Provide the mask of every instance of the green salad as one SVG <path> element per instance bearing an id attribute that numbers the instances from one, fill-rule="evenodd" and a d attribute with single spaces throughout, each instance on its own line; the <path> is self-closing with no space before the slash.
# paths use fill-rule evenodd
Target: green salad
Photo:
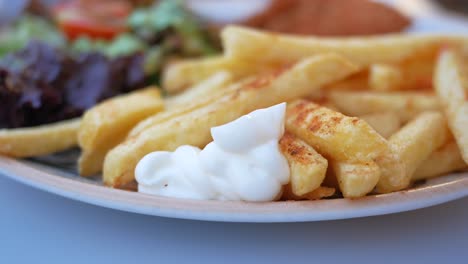
<path id="1" fill-rule="evenodd" d="M 61 30 L 60 24 L 62 20 L 50 21 L 40 17 L 26 14 L 21 17 L 4 33 L 7 37 L 0 44 L 0 58 L 7 54 L 18 50 L 26 46 L 29 41 L 38 40 L 52 46 L 64 49 L 73 54 L 99 52 L 111 58 L 129 55 L 140 52 L 146 55 L 146 68 L 148 72 L 157 73 L 167 58 L 175 56 L 182 57 L 207 56 L 219 52 L 217 46 L 210 40 L 209 35 L 200 22 L 189 12 L 185 8 L 181 0 L 164 0 L 150 6 L 133 9 L 125 19 L 126 30 L 121 32 L 111 39 L 88 36 L 84 34 L 72 39 L 67 38 L 67 32 Z"/>
<path id="2" fill-rule="evenodd" d="M 29 41 L 33 39 L 39 40 L 54 46 L 61 47 L 65 46 L 65 38 L 57 29 L 54 24 L 42 18 L 31 15 L 24 15 L 19 19 L 9 28 L 1 34 L 3 35 L 0 42 L 0 58 L 7 54 L 18 50 L 26 46 Z"/>

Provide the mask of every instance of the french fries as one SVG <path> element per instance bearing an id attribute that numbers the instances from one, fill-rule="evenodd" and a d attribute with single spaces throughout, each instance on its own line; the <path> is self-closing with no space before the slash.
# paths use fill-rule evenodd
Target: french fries
<path id="1" fill-rule="evenodd" d="M 370 89 L 378 91 L 384 91 L 397 90 L 401 86 L 404 81 L 402 71 L 397 66 L 386 64 L 372 64 L 369 69 L 369 85 Z"/>
<path id="2" fill-rule="evenodd" d="M 223 57 L 208 57 L 208 58 L 179 61 L 169 64 L 164 70 L 162 80 L 162 85 L 165 90 L 173 94 L 181 91 L 208 78 L 215 72 L 225 70 L 230 65 L 230 61 Z"/>
<path id="3" fill-rule="evenodd" d="M 344 198 L 356 198 L 364 196 L 373 190 L 380 178 L 381 172 L 379 166 L 373 161 L 372 160 L 365 162 L 352 162 L 330 161 L 329 175 L 326 177 L 334 177 Z"/>
<path id="4" fill-rule="evenodd" d="M 310 193 L 316 189 L 319 188 L 326 175 L 328 165 L 328 161 L 319 154 L 310 146 L 290 133 L 286 132 L 281 139 L 279 143 L 280 149 L 282 153 L 288 161 L 290 169 L 290 187 L 293 194 L 297 196 L 301 196 Z"/>
<path id="5" fill-rule="evenodd" d="M 300 196 L 296 195 L 293 193 L 290 185 L 286 185 L 283 189 L 283 193 L 281 199 L 284 200 L 318 200 L 324 198 L 330 197 L 334 195 L 336 191 L 335 188 L 325 187 L 319 187 L 313 191 Z"/>
<path id="6" fill-rule="evenodd" d="M 396 113 L 392 112 L 382 112 L 378 113 L 370 114 L 359 116 L 359 118 L 365 121 L 382 136 L 385 138 L 388 138 L 400 129 L 402 123 L 400 117 Z"/>
<path id="7" fill-rule="evenodd" d="M 436 51 L 442 43 L 466 43 L 466 38 L 417 35 L 388 35 L 376 37 L 359 37 L 337 38 L 311 37 L 301 37 L 282 35 L 255 30 L 237 26 L 228 26 L 223 30 L 222 35 L 223 46 L 227 57 L 236 58 L 240 58 L 247 61 L 252 60 L 258 63 L 266 63 L 293 62 L 311 56 L 322 53 L 333 52 L 341 55 L 347 58 L 352 62 L 362 67 L 377 63 L 396 63 L 411 57 L 429 53 Z"/>
<path id="8" fill-rule="evenodd" d="M 438 96 L 442 102 L 448 121 L 451 131 L 454 136 L 463 158 L 468 165 L 468 81 L 467 77 L 468 69 L 468 64 L 466 64 L 466 57 L 452 49 L 447 48 L 442 50 L 439 56 L 435 72 L 434 85 Z"/>
<path id="9" fill-rule="evenodd" d="M 447 140 L 449 133 L 446 123 L 446 121 L 442 114 L 435 112 L 430 112 L 422 114 L 414 120 L 406 125 L 389 139 L 392 149 L 399 153 L 401 159 L 405 162 L 407 175 L 412 175 L 421 162 L 425 160 L 429 155 L 443 144 Z"/>
<path id="10" fill-rule="evenodd" d="M 366 91 L 330 91 L 328 99 L 343 113 L 350 116 L 359 116 L 390 111 L 396 113 L 400 118 L 402 122 L 406 122 L 412 119 L 424 111 L 441 110 L 441 105 L 439 99 L 435 96 L 429 93 L 417 92 L 402 92 L 386 93 Z"/>
<path id="11" fill-rule="evenodd" d="M 457 145 L 455 142 L 449 142 L 431 154 L 416 170 L 412 177 L 412 180 L 415 181 L 432 178 L 452 172 L 461 170 L 467 168 L 468 166 L 464 161 L 461 155 Z"/>
<path id="12" fill-rule="evenodd" d="M 375 189 L 376 192 L 381 193 L 386 193 L 401 190 L 407 187 L 410 183 L 410 178 L 406 172 L 406 168 L 405 164 L 400 155 L 397 151 L 392 149 L 392 145 L 388 142 L 388 149 L 379 157 L 375 161 L 380 169 L 380 178 Z"/>
<path id="13" fill-rule="evenodd" d="M 380 174 L 380 170 L 373 160 L 378 157 L 387 150 L 387 144 L 385 140 L 365 122 L 357 118 L 348 117 L 334 111 L 305 100 L 298 100 L 289 104 L 287 109 L 286 126 L 287 130 L 294 134 L 317 150 L 321 154 L 329 160 L 331 172 L 337 180 L 340 189 L 344 197 L 353 198 L 363 196 L 372 191 L 379 180 Z"/>
<path id="14" fill-rule="evenodd" d="M 170 120 L 182 115 L 190 113 L 196 110 L 212 103 L 219 99 L 223 96 L 227 94 L 233 93 L 245 85 L 252 83 L 256 79 L 253 77 L 249 77 L 228 86 L 226 88 L 207 96 L 195 98 L 192 102 L 182 105 L 175 107 L 170 107 L 164 111 L 151 116 L 142 121 L 135 126 L 128 134 L 128 138 L 136 137 L 140 133 L 153 126 Z"/>
<path id="15" fill-rule="evenodd" d="M 211 140 L 210 131 L 211 127 L 227 123 L 253 110 L 302 97 L 327 84 L 345 77 L 355 72 L 356 68 L 346 60 L 339 56 L 330 54 L 313 57 L 300 62 L 289 69 L 274 75 L 261 76 L 252 82 L 246 83 L 239 89 L 225 95 L 214 102 L 196 110 L 151 127 L 143 131 L 135 137 L 129 139 L 109 152 L 104 163 L 103 180 L 106 185 L 117 187 L 125 184 L 134 179 L 134 169 L 137 163 L 144 155 L 157 150 L 172 150 L 181 145 L 187 144 L 202 147 Z"/>
<path id="16" fill-rule="evenodd" d="M 399 131 L 390 137 L 389 141 L 390 151 L 383 156 L 376 160 L 381 168 L 382 174 L 376 188 L 378 192 L 385 193 L 403 189 L 408 187 L 415 171 L 420 165 L 426 159 L 437 149 L 445 143 L 449 136 L 449 133 L 444 116 L 438 112 L 428 112 L 422 114 L 406 125 Z"/>
<path id="17" fill-rule="evenodd" d="M 49 154 L 67 149 L 76 146 L 77 142 L 77 132 L 80 125 L 80 119 L 73 119 L 52 124 L 48 124 L 36 127 L 12 129 L 0 129 L 0 155 L 21 158 L 39 156 Z"/>
<path id="18" fill-rule="evenodd" d="M 105 155 L 112 148 L 124 140 L 131 128 L 143 119 L 163 109 L 164 105 L 157 88 L 152 87 L 136 91 L 132 93 L 115 97 L 107 100 L 90 109 L 84 114 L 78 134 L 78 141 L 82 151 L 78 164 L 79 173 L 83 176 L 91 176 L 101 171 Z"/>
<path id="19" fill-rule="evenodd" d="M 436 52 L 431 52 L 417 55 L 409 58 L 399 63 L 391 64 L 372 64 L 369 68 L 369 86 L 371 90 L 380 91 L 412 90 L 427 90 L 432 88 L 432 80 L 434 65 L 435 67 Z"/>
<path id="20" fill-rule="evenodd" d="M 177 95 L 165 99 L 166 108 L 174 108 L 183 107 L 183 105 L 190 104 L 195 98 L 199 98 L 208 97 L 215 93 L 223 92 L 223 89 L 230 85 L 233 81 L 232 74 L 228 72 L 224 71 L 220 71 L 215 73 L 206 79 L 197 84 L 183 92 Z"/>
<path id="21" fill-rule="evenodd" d="M 233 80 L 237 80 L 250 75 L 263 73 L 277 69 L 281 65 L 275 64 L 264 64 L 252 63 L 234 58 L 221 56 L 217 57 L 213 57 L 178 61 L 167 66 L 162 75 L 163 83 L 163 87 L 168 93 L 173 94 L 180 92 L 211 77 L 214 73 L 221 71 L 229 72 Z"/>
<path id="22" fill-rule="evenodd" d="M 305 100 L 297 100 L 287 105 L 286 129 L 290 132 L 306 142 L 326 158 L 341 161 L 347 161 L 356 162 L 361 161 L 366 162 L 375 159 L 386 150 L 387 146 L 385 139 L 381 136 L 365 122 L 355 117 L 349 117 L 329 109 Z"/>
<path id="23" fill-rule="evenodd" d="M 404 82 L 401 82 L 399 87 L 394 87 L 403 90 L 407 90 L 411 89 L 422 90 L 432 89 L 433 87 L 432 81 L 433 77 L 436 59 L 437 51 L 432 51 L 427 53 L 416 56 L 411 57 L 403 62 L 396 64 L 401 70 L 403 77 Z"/>
<path id="24" fill-rule="evenodd" d="M 222 33 L 224 54 L 213 57 L 178 61 L 165 67 L 161 81 L 169 96 L 162 99 L 157 89 L 145 89 L 108 100 L 87 111 L 81 120 L 72 120 L 44 126 L 0 131 L 0 154 L 16 157 L 29 157 L 60 151 L 78 144 L 83 150 L 77 166 L 82 176 L 94 175 L 102 170 L 104 184 L 116 188 L 137 188 L 134 173 L 136 165 L 145 155 L 155 151 L 172 151 L 182 145 L 190 145 L 201 148 L 211 141 L 210 128 L 224 124 L 255 110 L 287 101 L 285 132 L 277 146 L 288 162 L 290 171 L 290 181 L 275 198 L 283 200 L 315 200 L 334 196 L 336 192 L 343 197 L 353 199 L 372 193 L 387 193 L 407 188 L 416 181 L 428 179 L 468 168 L 468 56 L 468 37 L 409 35 L 389 35 L 373 37 L 328 38 L 280 35 L 236 26 L 226 26 Z"/>
<path id="25" fill-rule="evenodd" d="M 333 83 L 328 85 L 322 89 L 323 91 L 336 90 L 354 90 L 352 91 L 360 90 L 364 90 L 369 89 L 368 79 L 369 77 L 368 71 L 362 71 L 360 72 L 340 81 Z"/>

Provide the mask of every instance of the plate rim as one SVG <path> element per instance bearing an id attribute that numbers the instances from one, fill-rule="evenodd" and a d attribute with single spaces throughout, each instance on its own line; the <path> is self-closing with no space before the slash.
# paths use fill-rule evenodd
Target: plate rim
<path id="1" fill-rule="evenodd" d="M 22 183 L 60 196 L 98 206 L 133 213 L 156 216 L 183 219 L 223 222 L 249 222 L 253 223 L 294 222 L 306 222 L 347 219 L 388 214 L 409 211 L 436 205 L 468 196 L 468 172 L 460 173 L 455 180 L 430 186 L 381 195 L 372 195 L 357 199 L 339 199 L 308 201 L 291 201 L 260 203 L 207 201 L 192 200 L 155 196 L 115 189 L 53 174 L 27 165 L 20 160 L 0 156 L 0 174 Z"/>

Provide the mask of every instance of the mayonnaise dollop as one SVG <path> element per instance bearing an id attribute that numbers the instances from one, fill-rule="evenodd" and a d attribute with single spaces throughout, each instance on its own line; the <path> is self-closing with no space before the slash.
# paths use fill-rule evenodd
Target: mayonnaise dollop
<path id="1" fill-rule="evenodd" d="M 280 151 L 278 143 L 284 132 L 284 124 L 286 104 L 282 103 L 265 109 L 257 110 L 234 121 L 211 129 L 213 141 L 202 150 L 196 147 L 184 145 L 179 147 L 173 152 L 159 151 L 148 154 L 138 163 L 135 172 L 139 192 L 156 195 L 181 198 L 211 200 L 230 200 L 253 201 L 258 202 L 276 200 L 280 194 L 283 185 L 289 183 L 289 167 L 287 161 Z"/>

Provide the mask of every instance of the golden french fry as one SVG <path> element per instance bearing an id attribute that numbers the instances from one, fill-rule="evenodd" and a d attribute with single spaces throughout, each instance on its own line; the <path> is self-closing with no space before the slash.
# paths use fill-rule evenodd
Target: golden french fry
<path id="1" fill-rule="evenodd" d="M 467 77 L 468 69 L 468 65 L 466 62 L 466 58 L 452 49 L 445 49 L 440 53 L 435 70 L 434 85 L 438 96 L 444 106 L 444 110 L 447 117 L 450 129 L 454 136 L 463 158 L 468 165 L 468 81 Z"/>
<path id="2" fill-rule="evenodd" d="M 225 88 L 229 86 L 233 81 L 232 75 L 228 72 L 224 71 L 220 71 L 215 73 L 211 76 L 190 88 L 182 93 L 165 99 L 165 104 L 168 109 L 176 107 L 178 108 L 191 103 L 198 98 L 209 97 L 216 93 L 222 92 Z"/>
<path id="3" fill-rule="evenodd" d="M 347 115 L 354 116 L 360 116 L 368 114 L 379 113 L 389 111 L 396 113 L 400 117 L 402 122 L 406 122 L 417 116 L 419 114 L 425 111 L 438 110 L 442 108 L 438 98 L 430 93 L 414 92 L 403 92 L 387 93 L 363 91 L 331 91 L 329 94 L 329 100 L 338 107 L 340 111 Z"/>
<path id="4" fill-rule="evenodd" d="M 401 190 L 407 187 L 410 183 L 410 178 L 407 174 L 406 169 L 406 165 L 400 156 L 400 153 L 392 149 L 391 143 L 388 143 L 388 150 L 375 160 L 375 161 L 379 167 L 381 172 L 379 180 L 376 187 L 376 192 L 385 193 Z"/>
<path id="5" fill-rule="evenodd" d="M 140 133 L 153 126 L 167 121 L 183 115 L 187 114 L 212 103 L 221 98 L 226 94 L 232 93 L 244 86 L 252 82 L 256 79 L 253 77 L 249 77 L 228 86 L 224 89 L 220 91 L 207 96 L 194 98 L 192 102 L 165 110 L 149 117 L 145 119 L 136 125 L 128 134 L 128 138 L 136 137 Z"/>
<path id="6" fill-rule="evenodd" d="M 430 154 L 442 145 L 447 140 L 449 133 L 445 119 L 442 114 L 435 112 L 429 112 L 422 114 L 406 125 L 399 131 L 393 135 L 389 140 L 393 150 L 397 152 L 405 163 L 407 175 L 412 175 L 421 162 L 428 158 Z"/>
<path id="7" fill-rule="evenodd" d="M 432 51 L 430 52 L 411 57 L 401 62 L 394 64 L 371 64 L 369 71 L 369 85 L 370 89 L 379 91 L 411 90 L 409 89 L 417 90 L 432 89 L 432 79 L 436 56 L 437 52 Z"/>
<path id="8" fill-rule="evenodd" d="M 324 102 L 314 102 L 312 99 L 311 102 L 312 100 L 315 104 L 316 103 L 322 106 L 334 111 L 338 111 L 337 107 L 332 103 L 328 101 Z"/>
<path id="9" fill-rule="evenodd" d="M 376 160 L 382 171 L 382 174 L 377 185 L 377 192 L 385 193 L 400 190 L 408 187 L 410 183 L 412 176 L 417 168 L 437 149 L 445 143 L 450 134 L 448 130 L 445 118 L 440 112 L 428 112 L 422 114 L 412 121 L 407 124 L 399 131 L 391 136 L 389 140 L 390 151 Z"/>
<path id="10" fill-rule="evenodd" d="M 251 82 L 246 83 L 238 89 L 203 107 L 151 127 L 143 131 L 136 136 L 130 138 L 109 152 L 105 159 L 103 179 L 105 184 L 116 187 L 123 185 L 134 179 L 134 169 L 137 163 L 144 155 L 157 150 L 173 150 L 181 145 L 187 144 L 202 147 L 211 140 L 210 128 L 229 122 L 256 109 L 270 106 L 278 103 L 290 101 L 296 98 L 304 96 L 326 84 L 343 78 L 355 72 L 357 68 L 339 56 L 330 54 L 313 57 L 300 62 L 289 69 L 275 75 L 262 76 Z"/>
<path id="11" fill-rule="evenodd" d="M 368 89 L 368 76 L 367 71 L 361 71 L 348 77 L 342 80 L 329 84 L 325 86 L 321 89 L 313 92 L 308 95 L 305 99 L 308 99 L 321 105 L 332 106 L 328 108 L 336 109 L 331 101 L 328 100 L 328 94 L 330 90 L 350 90 L 355 91 Z"/>
<path id="12" fill-rule="evenodd" d="M 380 113 L 369 114 L 360 116 L 358 117 L 365 121 L 382 136 L 385 138 L 389 138 L 393 134 L 400 129 L 401 125 L 401 121 L 399 116 L 393 112 L 384 112 Z"/>
<path id="13" fill-rule="evenodd" d="M 290 185 L 286 185 L 283 189 L 283 193 L 281 199 L 284 200 L 317 200 L 333 196 L 335 193 L 335 188 L 325 187 L 319 187 L 314 190 L 313 191 L 300 196 L 296 195 L 293 193 Z"/>
<path id="14" fill-rule="evenodd" d="M 404 82 L 402 70 L 398 67 L 393 65 L 387 64 L 372 64 L 369 69 L 369 85 L 370 89 L 378 91 L 386 91 L 397 90 L 401 87 L 403 82 Z"/>
<path id="15" fill-rule="evenodd" d="M 76 146 L 77 142 L 77 134 L 80 124 L 80 119 L 74 119 L 65 121 L 33 127 L 12 129 L 0 129 L 0 155 L 4 155 L 18 158 L 39 156 L 61 151 Z"/>
<path id="16" fill-rule="evenodd" d="M 419 35 L 393 35 L 362 37 L 337 37 L 333 38 L 319 37 L 308 37 L 281 35 L 237 26 L 227 26 L 222 32 L 223 45 L 226 56 L 249 61 L 253 60 L 258 63 L 272 63 L 296 61 L 307 57 L 326 52 L 333 52 L 344 56 L 354 63 L 363 67 L 376 63 L 395 63 L 419 54 L 433 52 L 439 48 L 441 44 L 450 43 L 466 43 L 466 37 L 450 37 Z"/>
<path id="17" fill-rule="evenodd" d="M 414 181 L 432 178 L 452 172 L 464 169 L 468 167 L 468 166 L 464 161 L 461 155 L 457 145 L 455 142 L 449 142 L 431 154 L 416 170 L 412 177 L 413 182 Z"/>
<path id="18" fill-rule="evenodd" d="M 91 176 L 101 171 L 105 155 L 112 148 L 124 140 L 130 129 L 143 119 L 163 109 L 164 105 L 159 92 L 158 88 L 149 88 L 133 92 L 129 94 L 118 96 L 107 100 L 90 109 L 84 114 L 78 134 L 78 141 L 82 151 L 81 155 L 78 162 L 79 173 L 83 176 Z"/>
<path id="19" fill-rule="evenodd" d="M 398 67 L 401 69 L 404 81 L 401 83 L 399 89 L 403 90 L 414 89 L 424 90 L 425 89 L 432 89 L 433 87 L 432 81 L 433 77 L 436 59 L 437 51 L 433 51 L 431 52 L 412 57 L 398 64 Z"/>
<path id="20" fill-rule="evenodd" d="M 162 76 L 162 85 L 164 89 L 170 93 L 177 93 L 193 85 L 202 81 L 210 76 L 214 73 L 220 70 L 225 70 L 231 61 L 221 56 L 219 57 L 211 57 L 199 59 L 184 60 L 175 62 L 168 65 L 164 70 Z"/>
<path id="21" fill-rule="evenodd" d="M 369 85 L 368 80 L 369 76 L 368 71 L 362 71 L 360 72 L 340 81 L 327 85 L 323 90 L 354 90 L 352 91 L 359 90 L 364 90 L 369 89 Z"/>
<path id="22" fill-rule="evenodd" d="M 286 121 L 286 129 L 297 136 L 313 147 L 321 154 L 329 159 L 330 166 L 330 172 L 336 180 L 341 191 L 345 197 L 353 198 L 363 196 L 372 191 L 379 180 L 380 174 L 380 169 L 373 160 L 386 151 L 388 147 L 386 141 L 374 130 L 365 122 L 357 118 L 348 117 L 334 111 L 305 100 L 298 100 L 288 105 Z"/>
<path id="23" fill-rule="evenodd" d="M 290 169 L 290 180 L 291 190 L 294 195 L 300 196 L 311 192 L 320 187 L 326 175 L 328 164 L 327 160 L 318 153 L 310 146 L 290 133 L 286 132 L 278 143 L 281 151 L 288 161 Z"/>
<path id="24" fill-rule="evenodd" d="M 286 126 L 287 130 L 301 139 L 311 146 L 328 159 L 347 162 L 368 161 L 376 158 L 388 148 L 385 139 L 381 136 L 365 122 L 355 117 L 349 117 L 329 109 L 305 100 L 297 100 L 287 105 Z"/>
<path id="25" fill-rule="evenodd" d="M 327 176 L 335 178 L 340 190 L 345 198 L 356 198 L 364 196 L 373 190 L 379 180 L 381 172 L 379 166 L 372 160 L 365 162 L 356 162 L 358 163 L 337 161 L 330 160 L 330 169 Z"/>
<path id="26" fill-rule="evenodd" d="M 252 63 L 233 58 L 229 58 L 222 56 L 218 57 L 213 57 L 194 59 L 184 60 L 173 63 L 167 66 L 162 75 L 163 83 L 163 87 L 167 92 L 172 94 L 180 92 L 192 86 L 205 80 L 217 72 L 222 71 L 230 72 L 233 81 L 254 74 L 258 74 L 273 70 L 282 65 L 266 64 Z"/>

